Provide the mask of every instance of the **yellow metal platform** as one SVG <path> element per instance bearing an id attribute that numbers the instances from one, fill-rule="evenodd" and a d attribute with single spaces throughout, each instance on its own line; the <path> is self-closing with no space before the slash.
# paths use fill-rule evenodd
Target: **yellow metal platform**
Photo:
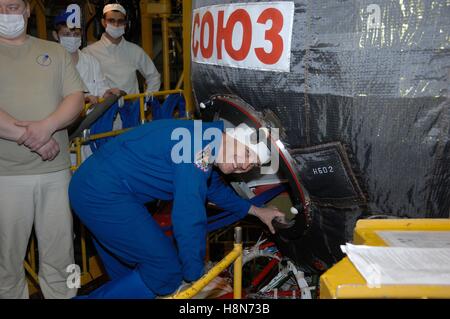
<path id="1" fill-rule="evenodd" d="M 450 286 L 400 285 L 386 285 L 376 288 L 370 288 L 366 285 L 366 281 L 360 274 L 347 257 L 345 257 L 321 276 L 320 281 L 320 299 L 378 298 L 450 298 Z M 362 220 L 358 221 L 354 231 L 354 244 L 361 244 L 373 246 L 388 246 L 377 234 L 377 231 L 450 231 L 450 219 L 397 219 L 395 220 L 383 219 L 381 220 Z"/>

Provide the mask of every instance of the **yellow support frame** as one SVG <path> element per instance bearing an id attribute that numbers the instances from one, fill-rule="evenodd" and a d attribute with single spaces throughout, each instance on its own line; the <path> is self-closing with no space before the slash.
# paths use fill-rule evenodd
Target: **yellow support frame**
<path id="1" fill-rule="evenodd" d="M 242 242 L 242 227 L 235 227 L 235 241 L 233 250 L 205 275 L 197 281 L 188 289 L 165 298 L 166 299 L 191 299 L 201 291 L 209 283 L 234 262 L 233 281 L 233 295 L 234 299 L 242 299 L 242 255 L 243 251 Z"/>
<path id="2" fill-rule="evenodd" d="M 164 90 L 169 90 L 170 88 L 170 55 L 169 38 L 170 34 L 169 27 L 169 20 L 170 14 L 163 14 L 161 15 L 162 33 L 163 58 L 163 86 Z"/>
<path id="3" fill-rule="evenodd" d="M 186 109 L 188 113 L 188 117 L 193 116 L 194 112 L 192 87 L 191 80 L 191 42 L 192 8 L 192 0 L 183 0 L 183 70 L 184 78 L 183 82 L 184 88 L 184 94 L 186 102 Z"/>
<path id="4" fill-rule="evenodd" d="M 152 22 L 156 17 L 161 19 L 163 47 L 163 86 L 164 90 L 170 90 L 170 50 L 169 45 L 170 29 L 182 26 L 183 30 L 183 72 L 182 79 L 180 78 L 175 88 L 180 88 L 182 83 L 185 97 L 187 114 L 190 119 L 194 113 L 192 87 L 190 78 L 191 62 L 191 51 L 190 49 L 191 35 L 192 0 L 183 0 L 182 4 L 183 12 L 183 20 L 181 25 L 176 22 L 169 22 L 169 18 L 172 12 L 169 0 L 154 1 L 150 0 L 141 0 L 140 5 L 141 9 L 142 45 L 144 49 L 150 57 L 154 58 L 153 45 Z"/>
<path id="5" fill-rule="evenodd" d="M 31 0 L 30 2 L 30 6 L 31 12 L 34 12 L 36 16 L 37 28 L 37 34 L 39 38 L 46 40 L 47 40 L 48 33 L 47 35 L 47 29 L 45 11 L 45 7 L 42 1 L 43 0 Z"/>
<path id="6" fill-rule="evenodd" d="M 142 43 L 143 48 L 150 57 L 154 58 L 153 45 L 153 31 L 152 22 L 154 18 L 161 18 L 162 34 L 163 66 L 163 90 L 170 90 L 170 55 L 169 40 L 170 32 L 169 19 L 172 13 L 170 0 L 150 1 L 152 0 L 140 0 L 141 15 Z"/>
<path id="7" fill-rule="evenodd" d="M 84 19 L 86 22 L 91 20 L 95 15 L 96 14 L 94 5 L 89 1 L 85 3 L 84 8 L 84 15 L 85 15 Z M 92 23 L 86 31 L 87 35 L 87 44 L 91 44 L 97 41 L 97 40 L 94 35 L 94 24 Z"/>
<path id="8" fill-rule="evenodd" d="M 141 30 L 142 42 L 142 46 L 144 50 L 152 59 L 154 58 L 153 45 L 153 21 L 152 16 L 147 13 L 148 12 L 147 5 L 147 1 L 142 0 L 140 1 L 141 23 Z"/>

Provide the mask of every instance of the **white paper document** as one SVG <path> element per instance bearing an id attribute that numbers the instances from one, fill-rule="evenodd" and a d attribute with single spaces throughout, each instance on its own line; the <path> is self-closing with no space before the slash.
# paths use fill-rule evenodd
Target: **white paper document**
<path id="1" fill-rule="evenodd" d="M 347 244 L 341 247 L 348 257 L 371 287 L 377 287 L 381 285 L 450 285 L 450 248 L 415 248 L 393 247 L 381 247 Z"/>
<path id="2" fill-rule="evenodd" d="M 389 246 L 398 247 L 430 248 L 450 248 L 450 231 L 376 231 L 377 235 L 383 239 Z"/>

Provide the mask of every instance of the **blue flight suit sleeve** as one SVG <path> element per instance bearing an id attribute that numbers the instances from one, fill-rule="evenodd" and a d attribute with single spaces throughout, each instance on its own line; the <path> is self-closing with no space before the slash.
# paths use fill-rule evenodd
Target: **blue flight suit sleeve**
<path id="1" fill-rule="evenodd" d="M 172 213 L 172 220 L 174 236 L 177 243 L 178 251 L 183 273 L 184 279 L 189 282 L 197 280 L 203 275 L 204 269 L 204 260 L 206 252 L 207 218 L 205 206 L 207 190 L 207 180 L 210 174 L 196 167 L 195 164 L 187 163 L 183 163 L 174 165 L 174 197 Z"/>
<path id="2" fill-rule="evenodd" d="M 219 173 L 213 170 L 211 176 L 210 184 L 208 188 L 207 199 L 217 205 L 221 208 L 232 213 L 240 218 L 244 218 L 247 214 L 251 206 L 251 203 L 237 195 L 233 189 L 224 183 Z"/>

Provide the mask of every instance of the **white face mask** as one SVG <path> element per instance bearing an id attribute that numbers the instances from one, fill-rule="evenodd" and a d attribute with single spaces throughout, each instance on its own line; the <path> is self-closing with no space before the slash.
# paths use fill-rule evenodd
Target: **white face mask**
<path id="1" fill-rule="evenodd" d="M 77 51 L 80 47 L 82 42 L 81 37 L 65 37 L 61 36 L 59 41 L 62 46 L 70 53 L 73 53 Z"/>
<path id="2" fill-rule="evenodd" d="M 0 37 L 8 39 L 14 39 L 20 36 L 24 32 L 25 28 L 25 20 L 22 14 L 0 14 Z"/>
<path id="3" fill-rule="evenodd" d="M 119 38 L 124 35 L 125 31 L 125 26 L 120 27 L 116 27 L 109 24 L 108 23 L 106 27 L 106 31 L 112 38 L 116 39 Z"/>

